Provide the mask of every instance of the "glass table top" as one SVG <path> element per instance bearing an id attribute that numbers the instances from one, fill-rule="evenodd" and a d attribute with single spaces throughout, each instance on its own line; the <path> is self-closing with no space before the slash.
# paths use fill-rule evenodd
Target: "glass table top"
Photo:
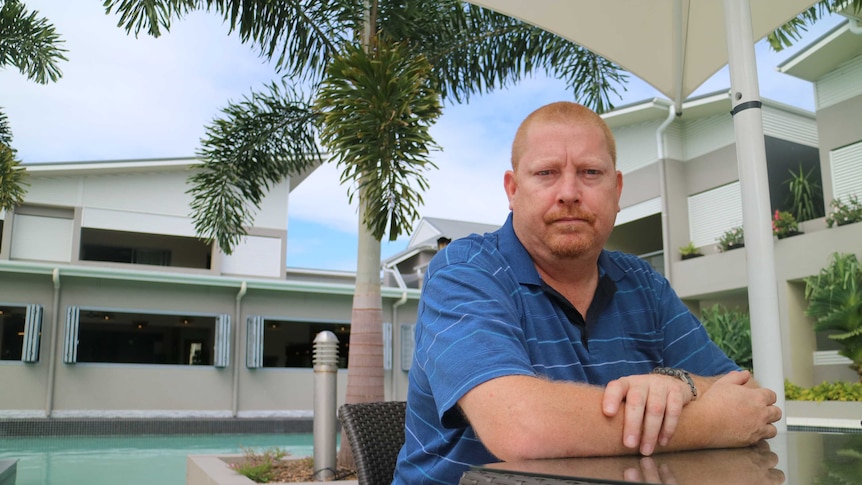
<path id="1" fill-rule="evenodd" d="M 789 431 L 749 448 L 702 450 L 657 454 L 650 457 L 636 456 L 556 459 L 496 463 L 472 468 L 459 483 L 466 485 L 473 483 L 574 484 L 603 484 L 750 485 L 792 484 L 797 485 L 862 483 L 862 433 L 831 433 L 804 431 Z M 472 477 L 482 477 L 484 481 L 472 482 Z"/>

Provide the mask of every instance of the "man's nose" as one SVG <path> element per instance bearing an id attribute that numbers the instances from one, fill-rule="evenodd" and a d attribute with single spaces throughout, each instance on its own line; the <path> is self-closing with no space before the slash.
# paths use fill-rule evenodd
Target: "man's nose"
<path id="1" fill-rule="evenodd" d="M 580 202 L 581 188 L 581 182 L 576 173 L 566 171 L 560 178 L 558 184 L 558 203 L 563 204 L 572 204 Z"/>

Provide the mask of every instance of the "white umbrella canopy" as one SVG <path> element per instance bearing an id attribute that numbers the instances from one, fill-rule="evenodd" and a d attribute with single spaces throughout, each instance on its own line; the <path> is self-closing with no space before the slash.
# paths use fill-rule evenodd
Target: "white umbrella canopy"
<path id="1" fill-rule="evenodd" d="M 680 106 L 683 100 L 728 62 L 728 50 L 723 2 L 715 0 L 470 0 L 470 2 L 525 21 L 577 43 L 612 61 L 654 87 Z M 760 39 L 817 2 L 809 0 L 750 0 L 752 38 Z"/>
<path id="2" fill-rule="evenodd" d="M 754 43 L 816 3 L 811 0 L 468 0 L 473 3 L 522 20 L 568 39 L 616 63 L 666 95 L 674 102 L 673 108 L 680 115 L 683 100 L 723 66 L 729 64 L 737 158 L 742 195 L 749 305 L 751 319 L 754 367 L 759 383 L 775 391 L 778 397 L 777 405 L 783 409 L 785 401 L 781 330 L 779 320 L 773 240 L 760 99 L 755 60 Z M 786 417 L 776 424 L 780 431 L 786 431 Z"/>

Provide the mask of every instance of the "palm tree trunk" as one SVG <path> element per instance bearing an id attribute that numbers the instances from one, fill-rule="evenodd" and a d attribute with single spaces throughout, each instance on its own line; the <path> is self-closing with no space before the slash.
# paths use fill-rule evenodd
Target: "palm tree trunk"
<path id="1" fill-rule="evenodd" d="M 382 401 L 384 397 L 383 342 L 382 327 L 383 319 L 380 270 L 381 262 L 380 254 L 381 244 L 371 233 L 364 223 L 365 210 L 361 190 L 360 193 L 359 236 L 356 281 L 352 312 L 349 346 L 348 373 L 346 403 Z M 352 468 L 354 464 L 348 441 L 342 436 L 338 460 L 339 466 Z"/>

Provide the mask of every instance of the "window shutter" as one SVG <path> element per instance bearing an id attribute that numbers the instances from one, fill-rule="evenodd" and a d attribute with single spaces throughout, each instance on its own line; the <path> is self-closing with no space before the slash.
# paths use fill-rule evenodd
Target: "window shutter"
<path id="1" fill-rule="evenodd" d="M 39 361 L 40 339 L 42 320 L 42 306 L 37 304 L 29 304 L 26 309 L 26 315 L 24 331 L 24 339 L 21 359 L 23 362 L 34 363 Z"/>
<path id="2" fill-rule="evenodd" d="M 80 311 L 79 307 L 75 306 L 68 306 L 66 314 L 65 339 L 64 348 L 64 363 L 69 364 L 73 364 L 77 362 L 77 352 Z"/>
<path id="3" fill-rule="evenodd" d="M 230 315 L 226 314 L 221 314 L 216 319 L 216 335 L 214 349 L 214 366 L 220 368 L 228 367 L 230 362 L 230 336 L 231 332 L 230 323 Z"/>
<path id="4" fill-rule="evenodd" d="M 392 370 L 393 366 L 393 344 L 392 346 L 393 328 L 392 323 L 384 322 L 382 327 L 383 339 L 383 362 L 384 370 Z"/>
<path id="5" fill-rule="evenodd" d="M 743 222 L 740 183 L 738 181 L 722 186 L 688 197 L 688 203 L 690 238 L 696 248 L 716 243 L 718 238 L 726 231 L 735 227 L 741 226 Z"/>
<path id="6" fill-rule="evenodd" d="M 401 371 L 409 371 L 412 365 L 413 354 L 415 345 L 414 336 L 415 324 L 401 324 Z"/>
<path id="7" fill-rule="evenodd" d="M 852 195 L 862 195 L 862 142 L 858 142 L 847 146 L 833 150 L 830 153 L 833 190 L 833 198 L 842 200 L 846 202 L 848 197 Z"/>
<path id="8" fill-rule="evenodd" d="M 263 364 L 264 326 L 264 317 L 257 315 L 247 317 L 247 339 L 246 362 L 247 369 L 261 368 Z"/>

